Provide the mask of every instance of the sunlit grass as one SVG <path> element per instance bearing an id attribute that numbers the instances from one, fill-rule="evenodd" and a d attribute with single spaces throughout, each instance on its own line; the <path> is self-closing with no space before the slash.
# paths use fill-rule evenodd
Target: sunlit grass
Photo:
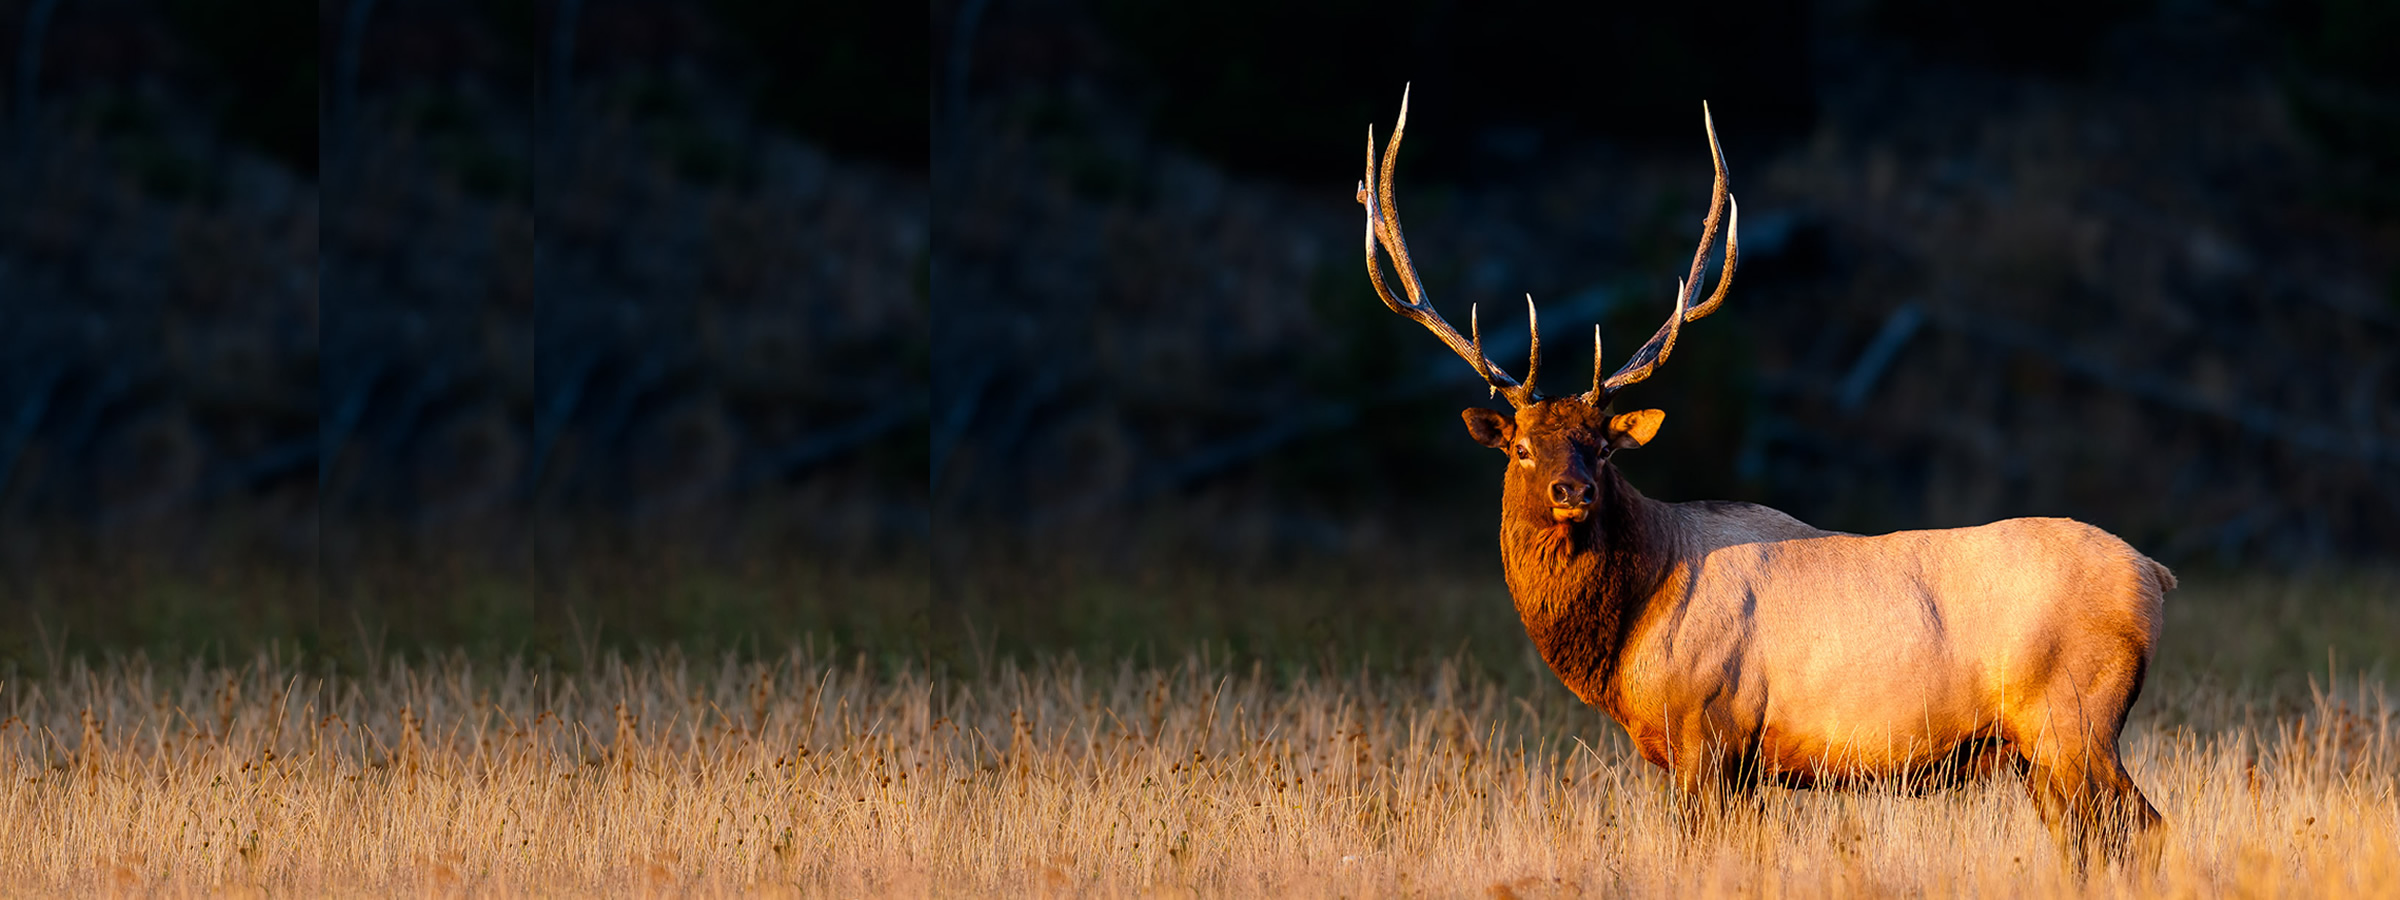
<path id="1" fill-rule="evenodd" d="M 2131 771 L 2171 823 L 2164 864 L 2156 874 L 2108 873 L 2082 884 L 2063 871 L 2020 786 L 2008 779 L 1942 794 L 1766 792 L 1766 815 L 1691 836 L 1678 820 L 1662 774 L 1633 756 L 1617 729 L 1552 683 L 1525 689 L 1460 655 L 1407 666 L 1272 665 L 1197 652 L 1161 663 L 995 654 L 977 671 L 943 674 L 804 646 L 766 658 L 605 655 L 574 675 L 457 655 L 387 661 L 365 678 L 263 656 L 230 666 L 123 659 L 0 684 L 0 891 L 19 892 L 605 892 L 1032 895 L 1181 893 L 1263 895 L 1744 893 L 1794 896 L 2079 894 L 2388 896 L 2400 891 L 2400 717 L 2375 676 L 2276 689 L 2268 679 L 2211 677 L 2167 656 L 2125 737 Z M 2219 628 L 2185 622 L 2188 639 Z"/>

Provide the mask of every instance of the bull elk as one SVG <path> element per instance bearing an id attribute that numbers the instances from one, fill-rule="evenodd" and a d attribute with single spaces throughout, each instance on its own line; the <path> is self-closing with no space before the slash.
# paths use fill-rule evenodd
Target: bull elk
<path id="1" fill-rule="evenodd" d="M 1738 206 L 1728 194 L 1724 158 L 1703 105 L 1716 176 L 1702 237 L 1666 322 L 1615 373 L 1603 377 L 1596 325 L 1593 388 L 1577 396 L 1548 397 L 1536 388 L 1542 346 L 1535 330 L 1522 383 L 1485 355 L 1478 326 L 1463 337 L 1434 310 L 1413 267 L 1395 207 L 1392 180 L 1407 117 L 1406 95 L 1380 164 L 1369 127 L 1366 173 L 1356 197 L 1367 210 L 1365 258 L 1374 288 L 1389 308 L 1432 331 L 1514 409 L 1513 417 L 1479 407 L 1462 411 L 1472 438 L 1507 455 L 1499 535 L 1507 584 L 1529 638 L 1566 687 L 1622 725 L 1645 760 L 1668 770 L 1686 811 L 1704 813 L 1766 785 L 1836 787 L 1893 779 L 1916 785 L 2005 766 L 2022 773 L 2040 817 L 2079 870 L 2096 850 L 2120 860 L 2152 853 L 2162 820 L 2121 764 L 2117 740 L 2160 635 L 2162 596 L 2176 582 L 2169 570 L 2098 527 L 2063 518 L 2019 518 L 1973 527 L 1864 536 L 1816 529 L 1772 508 L 1740 502 L 1660 502 L 1640 494 L 1610 461 L 1614 453 L 1651 443 L 1665 415 L 1655 408 L 1615 413 L 1613 397 L 1665 364 L 1683 326 L 1713 313 L 1724 302 L 1738 256 Z M 1725 258 L 1715 291 L 1695 305 L 1720 221 L 1725 222 Z M 1404 300 L 1388 287 L 1377 248 L 1390 256 Z"/>

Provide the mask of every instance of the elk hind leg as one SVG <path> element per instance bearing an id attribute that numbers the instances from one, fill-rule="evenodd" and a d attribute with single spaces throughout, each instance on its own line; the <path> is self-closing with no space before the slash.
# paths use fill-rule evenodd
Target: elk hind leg
<path id="1" fill-rule="evenodd" d="M 2102 846 L 2116 864 L 2133 871 L 2147 872 L 2156 870 L 2163 848 L 2165 834 L 2164 819 L 2133 782 L 2120 761 L 2112 754 L 2095 773 L 2096 803 L 2094 811 Z"/>
<path id="2" fill-rule="evenodd" d="M 2067 688 L 2055 691 L 2034 715 L 2011 723 L 2009 736 L 2017 742 L 2027 771 L 2028 787 L 2039 814 L 2078 873 L 2088 871 L 2094 850 L 2120 865 L 2137 865 L 2156 858 L 2163 819 L 2128 776 L 2117 747 L 2125 716 L 2141 689 L 2147 664 L 2147 647 L 2140 647 L 2130 667 L 2100 665 L 2066 682 Z"/>
<path id="3" fill-rule="evenodd" d="M 2113 752 L 2087 763 L 2080 759 L 2030 761 L 2026 768 L 2028 788 L 2037 811 L 2069 865 L 2080 874 L 2088 871 L 2095 858 L 2143 872 L 2155 868 L 2163 842 L 2163 819 L 2132 781 Z"/>

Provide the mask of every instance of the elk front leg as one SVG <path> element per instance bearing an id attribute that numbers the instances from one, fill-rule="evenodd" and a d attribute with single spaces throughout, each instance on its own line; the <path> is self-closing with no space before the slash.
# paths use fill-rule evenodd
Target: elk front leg
<path id="1" fill-rule="evenodd" d="M 1743 825 L 1755 826 L 1763 811 L 1756 767 L 1743 754 L 1727 752 L 1722 747 L 1706 747 L 1697 752 L 1680 755 L 1671 772 L 1677 792 L 1677 812 L 1687 836 L 1696 840 L 1712 833 L 1730 837 L 1746 830 Z"/>

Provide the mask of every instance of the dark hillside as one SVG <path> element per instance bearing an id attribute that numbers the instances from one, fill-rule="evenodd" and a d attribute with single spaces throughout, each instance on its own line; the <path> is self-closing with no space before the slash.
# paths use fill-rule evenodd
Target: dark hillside
<path id="1" fill-rule="evenodd" d="M 1438 305 L 1460 324 L 1475 304 L 1502 360 L 1522 360 L 1522 294 L 1537 299 L 1554 359 L 1596 321 L 1619 355 L 1660 321 L 1696 234 L 1708 176 L 1699 105 L 1715 109 L 1743 209 L 1743 270 L 1726 311 L 1693 327 L 1666 373 L 1629 400 L 1669 411 L 1663 442 L 1624 463 L 1654 497 L 1756 499 L 1833 528 L 1869 530 L 1970 524 L 2013 515 L 2080 516 L 2182 566 L 2388 561 L 2400 543 L 2400 183 L 2390 58 L 2391 17 L 2379 4 L 1957 4 L 1866 2 L 1716 4 L 1704 13 L 1539 10 L 1508 4 L 1177 4 L 1033 0 L 936 5 L 947 102 L 936 144 L 933 490 L 953 573 L 1009 547 L 1111 564 L 1197 556 L 1252 565 L 1442 554 L 1485 567 L 1497 464 L 1457 432 L 1456 409 L 1483 400 L 1468 369 L 1374 299 L 1361 269 L 1354 186 L 1366 129 L 1388 134 L 1404 84 L 1414 93 L 1399 193 L 1411 243 Z M 1579 380 L 1579 364 L 1551 364 L 1546 379 Z"/>

